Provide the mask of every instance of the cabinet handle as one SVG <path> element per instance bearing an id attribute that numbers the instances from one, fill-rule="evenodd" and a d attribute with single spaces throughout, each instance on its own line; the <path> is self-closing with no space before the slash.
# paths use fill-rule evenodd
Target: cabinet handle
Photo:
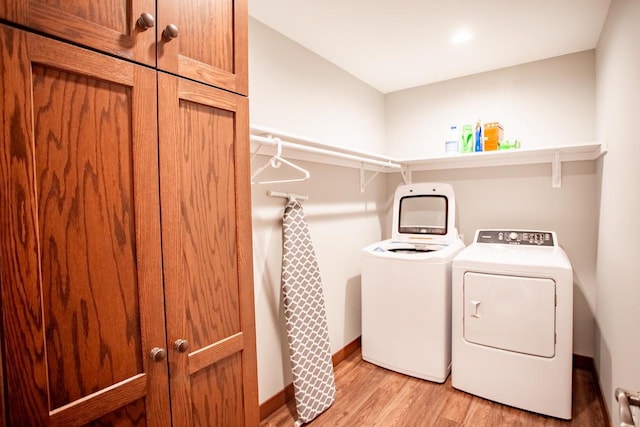
<path id="1" fill-rule="evenodd" d="M 153 361 L 155 362 L 159 362 L 165 359 L 166 355 L 166 350 L 162 348 L 154 347 L 150 352 L 150 356 Z"/>
<path id="2" fill-rule="evenodd" d="M 181 339 L 177 339 L 174 343 L 174 348 L 177 352 L 182 353 L 186 352 L 187 351 L 189 347 L 189 343 L 187 340 Z"/>
<path id="3" fill-rule="evenodd" d="M 174 24 L 168 24 L 163 31 L 162 34 L 163 39 L 167 40 L 168 41 L 177 38 L 179 34 L 178 27 Z"/>
<path id="4" fill-rule="evenodd" d="M 140 16 L 137 21 L 137 24 L 139 28 L 143 31 L 147 30 L 150 28 L 154 27 L 155 23 L 154 16 L 149 13 L 145 12 L 140 15 Z"/>

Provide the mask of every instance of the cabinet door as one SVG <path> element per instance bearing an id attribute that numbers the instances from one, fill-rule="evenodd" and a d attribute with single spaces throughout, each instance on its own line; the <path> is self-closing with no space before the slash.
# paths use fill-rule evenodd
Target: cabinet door
<path id="1" fill-rule="evenodd" d="M 8 426 L 82 425 L 169 425 L 167 361 L 153 362 L 149 356 L 152 347 L 165 347 L 158 190 L 155 72 L 144 67 L 0 25 L 2 68 L 1 111 L 4 125 L 0 161 L 0 275 L 2 279 L 3 330 L 6 373 Z"/>
<path id="2" fill-rule="evenodd" d="M 213 0 L 209 1 L 187 0 L 179 2 L 168 0 L 158 0 L 158 68 L 182 76 L 241 94 L 247 95 L 248 64 L 247 31 L 248 21 L 247 0 Z M 178 36 L 172 40 L 162 35 L 168 25 L 174 25 Z"/>
<path id="3" fill-rule="evenodd" d="M 155 0 L 103 0 L 97 1 L 75 0 L 0 0 L 0 17 L 66 40 L 155 67 L 155 50 L 156 32 L 154 27 L 145 30 L 135 23 L 142 13 L 155 14 Z"/>
<path id="4" fill-rule="evenodd" d="M 258 414 L 252 272 L 249 168 L 248 105 L 247 98 L 158 72 L 162 234 L 167 330 L 169 344 L 170 382 L 174 426 L 249 426 L 258 424 Z"/>

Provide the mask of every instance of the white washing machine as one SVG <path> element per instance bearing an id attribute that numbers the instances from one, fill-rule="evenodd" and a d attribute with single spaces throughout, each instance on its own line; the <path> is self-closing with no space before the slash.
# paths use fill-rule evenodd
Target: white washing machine
<path id="1" fill-rule="evenodd" d="M 392 239 L 378 242 L 363 249 L 362 276 L 362 356 L 364 360 L 398 372 L 419 378 L 442 383 L 449 375 L 451 363 L 451 261 L 465 247 L 455 227 L 455 201 L 453 188 L 447 184 L 421 183 L 399 186 L 395 192 L 392 228 Z"/>
<path id="2" fill-rule="evenodd" d="M 542 414 L 565 419 L 571 419 L 572 381 L 572 340 L 573 278 L 571 265 L 554 232 L 511 230 L 478 230 L 474 242 L 458 254 L 453 262 L 452 327 L 452 385 L 457 389 L 501 403 Z"/>

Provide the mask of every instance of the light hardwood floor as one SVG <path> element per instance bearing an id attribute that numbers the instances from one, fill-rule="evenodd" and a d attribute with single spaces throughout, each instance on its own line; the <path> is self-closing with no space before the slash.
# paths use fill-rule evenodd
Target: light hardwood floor
<path id="1" fill-rule="evenodd" d="M 452 387 L 450 377 L 442 385 L 402 375 L 362 361 L 360 349 L 352 354 L 335 368 L 337 392 L 334 405 L 308 425 L 313 427 L 326 426 L 404 426 L 475 426 L 479 427 L 518 426 L 558 426 L 601 427 L 610 425 L 600 403 L 597 383 L 592 371 L 574 368 L 573 379 L 573 417 L 571 421 L 561 420 L 498 404 L 457 390 Z M 261 422 L 261 426 L 292 426 L 295 420 L 295 402 L 291 401 Z"/>

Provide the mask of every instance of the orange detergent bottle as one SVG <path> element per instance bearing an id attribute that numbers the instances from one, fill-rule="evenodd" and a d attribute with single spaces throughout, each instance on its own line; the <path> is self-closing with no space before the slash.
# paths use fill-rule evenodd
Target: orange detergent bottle
<path id="1" fill-rule="evenodd" d="M 499 149 L 499 145 L 503 142 L 503 129 L 502 125 L 498 122 L 484 123 L 484 151 L 494 151 Z"/>

